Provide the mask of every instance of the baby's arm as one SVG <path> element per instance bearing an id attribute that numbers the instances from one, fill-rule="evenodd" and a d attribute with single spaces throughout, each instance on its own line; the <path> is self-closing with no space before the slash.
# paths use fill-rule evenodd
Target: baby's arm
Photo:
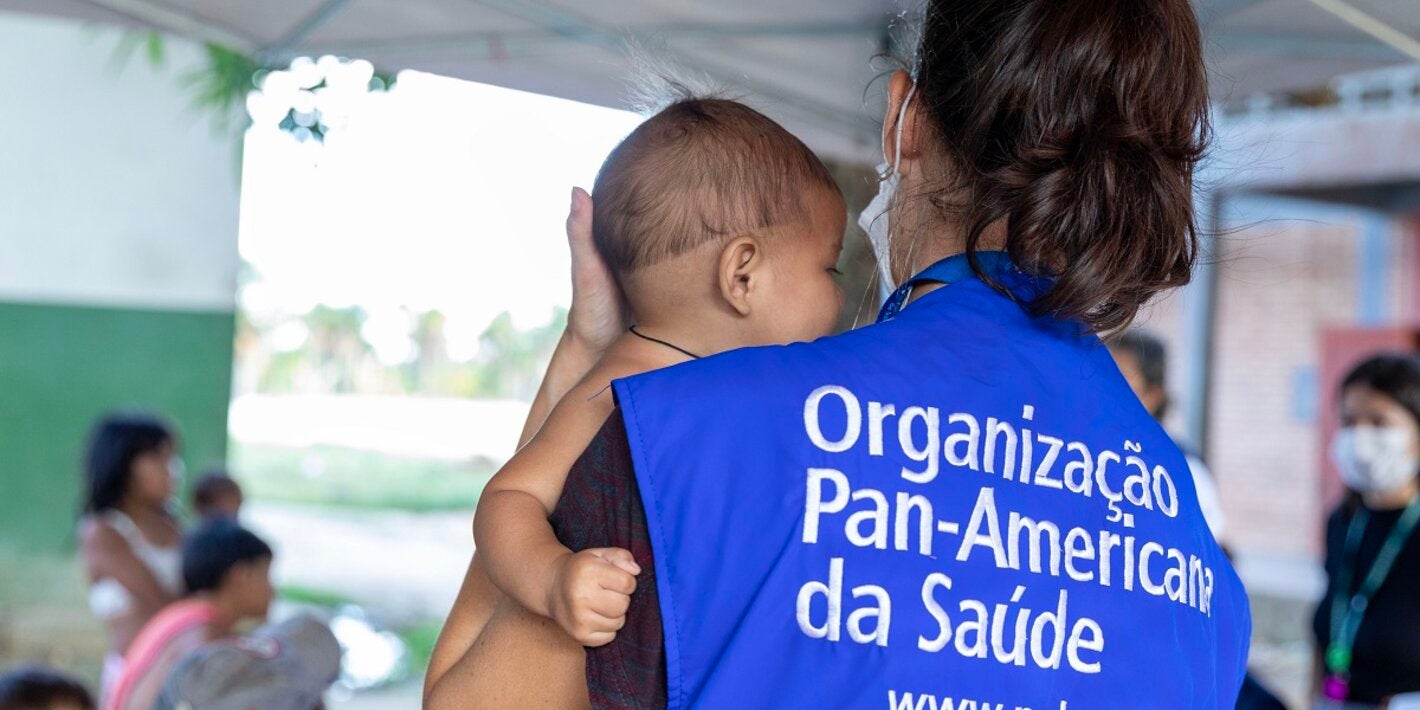
<path id="1" fill-rule="evenodd" d="M 574 554 L 557 540 L 547 519 L 559 498 L 569 469 L 606 419 L 612 408 L 609 391 L 595 397 L 589 386 L 577 386 L 553 410 L 541 430 L 490 481 L 480 499 L 474 527 L 477 549 L 495 586 L 531 611 L 556 620 L 576 641 L 591 647 L 611 642 L 623 622 L 639 569 L 628 551 L 604 547 Z"/>

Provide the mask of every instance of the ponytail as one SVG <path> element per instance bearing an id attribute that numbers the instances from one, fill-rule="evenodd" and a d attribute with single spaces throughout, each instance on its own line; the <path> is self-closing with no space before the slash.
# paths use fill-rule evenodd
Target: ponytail
<path id="1" fill-rule="evenodd" d="M 1187 283 L 1199 249 L 1192 193 L 1194 167 L 1204 154 L 1209 135 L 1207 87 L 1198 25 L 1187 0 L 981 0 L 969 3 L 933 0 L 928 5 L 918 58 L 920 90 L 933 146 L 945 154 L 944 192 L 960 196 L 957 205 L 936 202 L 954 211 L 966 229 L 967 252 L 974 257 L 987 226 L 1005 221 L 1006 249 L 1017 266 L 1052 280 L 1052 286 L 1029 304 L 1033 312 L 1079 321 L 1098 333 L 1125 328 L 1141 306 L 1160 291 Z"/>

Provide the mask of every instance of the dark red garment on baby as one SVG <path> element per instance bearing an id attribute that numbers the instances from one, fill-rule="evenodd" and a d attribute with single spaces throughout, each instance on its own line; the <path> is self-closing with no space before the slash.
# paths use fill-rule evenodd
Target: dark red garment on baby
<path id="1" fill-rule="evenodd" d="M 664 644 L 654 565 L 642 502 L 636 483 L 625 426 L 620 412 L 615 410 L 570 471 L 562 494 L 550 520 L 560 541 L 573 551 L 605 547 L 629 549 L 642 570 L 627 615 L 627 623 L 612 643 L 587 651 L 587 678 L 591 704 L 597 709 L 662 708 L 666 703 L 666 674 Z"/>

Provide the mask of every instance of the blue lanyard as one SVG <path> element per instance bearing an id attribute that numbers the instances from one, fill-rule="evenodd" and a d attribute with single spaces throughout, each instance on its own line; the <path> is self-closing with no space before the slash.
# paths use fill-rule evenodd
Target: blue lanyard
<path id="1" fill-rule="evenodd" d="M 937 261 L 898 287 L 885 302 L 877 319 L 879 323 L 892 319 L 902 310 L 911 294 L 917 286 L 927 283 L 953 284 L 967 279 L 976 277 L 967 255 L 963 253 Z M 997 275 L 1016 269 L 1006 253 L 999 251 L 983 251 L 976 254 L 977 261 L 984 273 Z"/>

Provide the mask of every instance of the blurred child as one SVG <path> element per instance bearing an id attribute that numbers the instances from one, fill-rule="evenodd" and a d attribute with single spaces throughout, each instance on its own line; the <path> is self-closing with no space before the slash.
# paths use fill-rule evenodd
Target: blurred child
<path id="1" fill-rule="evenodd" d="M 0 710 L 94 710 L 95 704 L 88 690 L 77 681 L 59 671 L 39 666 L 18 666 L 0 675 Z"/>
<path id="2" fill-rule="evenodd" d="M 188 537 L 183 546 L 182 570 L 189 597 L 166 606 L 138 634 L 125 657 L 125 666 L 112 697 L 105 700 L 105 710 L 147 710 L 151 707 L 170 671 L 188 654 L 210 641 L 230 636 L 234 625 L 245 619 L 264 619 L 274 594 L 269 575 L 273 552 L 265 542 L 230 519 L 220 518 L 209 521 Z"/>
<path id="3" fill-rule="evenodd" d="M 316 710 L 323 707 L 323 695 L 340 675 L 342 650 L 328 626 L 313 617 L 302 615 L 258 629 L 246 637 L 226 639 L 211 643 L 188 655 L 170 674 L 154 706 L 155 710 L 244 710 L 249 708 L 299 710 Z"/>
<path id="4" fill-rule="evenodd" d="M 547 518 L 560 497 L 567 472 L 612 411 L 610 381 L 739 347 L 806 341 L 831 333 L 844 298 L 834 280 L 846 219 L 844 200 L 827 169 L 803 143 L 764 115 L 738 102 L 716 98 L 681 98 L 643 123 L 613 150 L 601 168 L 594 187 L 594 234 L 597 247 L 623 289 L 635 325 L 609 348 L 601 361 L 559 402 L 535 437 L 493 478 L 482 496 L 474 527 L 479 557 L 494 584 L 529 610 L 555 620 L 577 641 L 590 647 L 610 642 L 623 622 L 639 569 L 628 551 L 602 548 L 572 554 L 554 535 Z"/>
<path id="5" fill-rule="evenodd" d="M 191 506 L 195 514 L 203 520 L 218 518 L 238 519 L 240 510 L 244 500 L 242 488 L 225 470 L 215 469 L 205 473 L 193 484 Z"/>

